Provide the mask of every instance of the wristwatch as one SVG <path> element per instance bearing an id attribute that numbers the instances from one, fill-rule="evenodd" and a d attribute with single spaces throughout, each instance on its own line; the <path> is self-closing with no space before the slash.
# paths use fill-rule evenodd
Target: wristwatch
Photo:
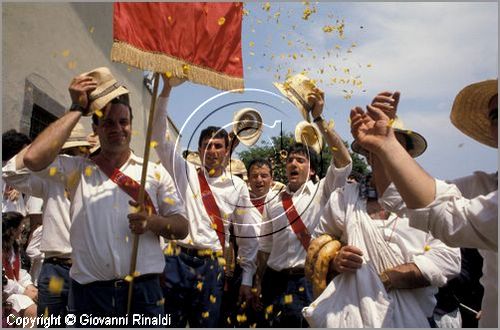
<path id="1" fill-rule="evenodd" d="M 77 111 L 82 113 L 82 114 L 86 112 L 86 108 L 81 105 L 77 103 L 72 103 L 70 108 L 69 111 Z"/>
<path id="2" fill-rule="evenodd" d="M 379 276 L 387 292 L 388 291 L 392 289 L 392 285 L 391 280 L 385 271 L 379 275 Z"/>

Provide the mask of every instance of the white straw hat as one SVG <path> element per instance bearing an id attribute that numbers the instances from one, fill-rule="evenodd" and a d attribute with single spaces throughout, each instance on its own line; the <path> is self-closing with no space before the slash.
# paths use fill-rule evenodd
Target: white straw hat
<path id="1" fill-rule="evenodd" d="M 233 118 L 233 132 L 240 142 L 248 146 L 250 146 L 256 143 L 260 137 L 262 133 L 262 118 L 259 112 L 252 108 L 244 108 L 234 113 Z"/>
<path id="2" fill-rule="evenodd" d="M 479 142 L 494 148 L 498 148 L 498 139 L 492 137 L 490 133 L 489 104 L 492 98 L 498 94 L 498 79 L 493 80 L 487 80 L 472 84 L 462 89 L 455 98 L 450 116 L 451 121 L 461 132 Z"/>
<path id="3" fill-rule="evenodd" d="M 425 151 L 427 147 L 427 143 L 425 139 L 422 135 L 418 133 L 404 128 L 404 125 L 401 119 L 396 116 L 396 117 L 392 125 L 395 134 L 400 136 L 404 138 L 406 146 L 404 146 L 408 153 L 414 158 L 418 157 Z M 369 153 L 356 142 L 358 141 L 354 141 L 351 145 L 352 151 L 367 157 Z"/>
<path id="4" fill-rule="evenodd" d="M 100 67 L 88 72 L 81 74 L 81 76 L 89 76 L 94 78 L 97 82 L 97 86 L 95 90 L 91 92 L 89 96 L 90 108 L 89 116 L 93 114 L 96 110 L 100 110 L 104 108 L 110 101 L 119 96 L 124 94 L 128 94 L 130 92 L 123 86 L 119 85 L 117 81 L 111 73 L 108 67 Z"/>
<path id="5" fill-rule="evenodd" d="M 318 89 L 313 80 L 302 74 L 298 74 L 293 76 L 286 80 L 283 84 L 276 82 L 272 83 L 278 88 L 278 90 L 297 106 L 302 116 L 306 121 L 311 122 L 310 116 L 311 108 L 307 101 L 309 94 L 318 92 L 322 93 L 322 91 Z"/>
<path id="6" fill-rule="evenodd" d="M 304 144 L 315 150 L 318 155 L 321 153 L 322 146 L 323 144 L 322 135 L 318 128 L 314 125 L 305 121 L 301 121 L 296 125 L 295 132 L 295 140 L 300 143 Z"/>
<path id="7" fill-rule="evenodd" d="M 87 140 L 87 135 L 88 135 L 85 131 L 84 127 L 81 123 L 77 123 L 71 132 L 70 135 L 66 141 L 61 148 L 62 150 L 74 147 L 91 147 L 91 145 Z"/>

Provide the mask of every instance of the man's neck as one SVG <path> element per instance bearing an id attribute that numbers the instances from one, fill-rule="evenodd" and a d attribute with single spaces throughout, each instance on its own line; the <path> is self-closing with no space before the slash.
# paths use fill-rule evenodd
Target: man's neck
<path id="1" fill-rule="evenodd" d="M 106 163 L 115 168 L 120 168 L 129 159 L 131 152 L 129 148 L 128 150 L 121 152 L 111 152 L 102 150 L 96 157 L 102 159 L 106 161 Z"/>

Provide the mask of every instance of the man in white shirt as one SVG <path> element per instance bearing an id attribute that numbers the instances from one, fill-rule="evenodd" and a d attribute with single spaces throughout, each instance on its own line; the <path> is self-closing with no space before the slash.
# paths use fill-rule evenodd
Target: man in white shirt
<path id="1" fill-rule="evenodd" d="M 28 255 L 33 255 L 36 260 L 40 259 L 41 268 L 38 272 L 40 276 L 33 279 L 38 280 L 39 298 L 37 307 L 39 315 L 61 315 L 63 319 L 67 312 L 68 300 L 71 280 L 69 272 L 71 265 L 71 255 L 70 232 L 71 223 L 70 212 L 70 202 L 68 198 L 65 185 L 63 181 L 58 182 L 51 179 L 42 179 L 24 167 L 22 162 L 26 149 L 24 149 L 9 161 L 3 168 L 3 178 L 10 184 L 24 193 L 42 198 L 44 205 L 42 224 L 34 233 L 27 249 Z M 82 124 L 78 123 L 72 131 L 68 139 L 61 148 L 61 154 L 73 156 L 88 157 L 90 145 Z"/>
<path id="2" fill-rule="evenodd" d="M 252 298 L 252 280 L 255 270 L 255 261 L 258 245 L 258 225 L 261 217 L 251 203 L 247 186 L 243 180 L 226 172 L 224 167 L 230 151 L 228 133 L 223 129 L 211 126 L 204 129 L 200 135 L 198 149 L 202 165 L 200 171 L 176 152 L 174 142 L 167 134 L 167 103 L 170 90 L 171 80 L 164 78 L 164 88 L 159 98 L 154 122 L 153 139 L 158 143 L 156 150 L 162 164 L 174 179 L 179 193 L 184 201 L 189 222 L 189 235 L 184 239 L 169 243 L 166 252 L 165 283 L 164 288 L 165 300 L 165 312 L 172 316 L 172 327 L 185 327 L 188 321 L 190 327 L 218 327 L 224 282 L 222 253 L 229 247 L 229 226 L 232 222 L 238 246 L 238 253 L 242 270 L 242 281 L 239 291 L 240 300 L 249 302 Z"/>
<path id="3" fill-rule="evenodd" d="M 42 132 L 29 147 L 23 159 L 25 165 L 40 177 L 58 182 L 63 181 L 69 192 L 71 225 L 70 238 L 72 249 L 72 266 L 70 272 L 72 283 L 70 291 L 70 311 L 78 316 L 84 314 L 91 314 L 99 316 L 126 316 L 133 234 L 140 235 L 136 269 L 134 274 L 131 313 L 157 317 L 163 314 L 161 291 L 159 277 L 164 267 L 164 259 L 158 236 L 170 238 L 181 238 L 187 235 L 187 222 L 184 216 L 184 207 L 177 194 L 171 178 L 162 167 L 151 163 L 148 167 L 145 189 L 146 194 L 143 205 L 138 205 L 139 185 L 143 163 L 142 159 L 134 155 L 130 149 L 130 141 L 132 133 L 132 111 L 128 98 L 128 90 L 118 84 L 108 68 L 102 67 L 78 76 L 72 80 L 69 89 L 73 104 L 68 112 Z M 93 128 L 99 137 L 101 150 L 95 157 L 87 158 L 58 155 L 60 149 L 81 117 L 92 114 Z"/>
<path id="4" fill-rule="evenodd" d="M 334 257 L 330 266 L 335 275 L 347 273 L 341 276 L 356 276 L 362 267 L 373 269 L 373 272 L 364 271 L 356 278 L 356 282 L 335 278 L 335 288 L 331 296 L 331 300 L 340 300 L 344 296 L 354 295 L 356 284 L 377 282 L 377 273 L 386 290 L 375 297 L 351 297 L 352 307 L 344 306 L 345 310 L 339 311 L 332 305 L 332 316 L 323 315 L 327 323 L 312 324 L 316 327 L 332 327 L 348 319 L 352 308 L 358 308 L 360 314 L 366 316 L 359 322 L 363 324 L 348 323 L 344 326 L 385 327 L 426 327 L 435 325 L 432 315 L 436 301 L 434 296 L 440 287 L 460 273 L 460 254 L 459 249 L 449 247 L 431 235 L 409 226 L 408 219 L 385 211 L 379 203 L 378 197 L 390 183 L 380 162 L 373 154 L 369 154 L 354 142 L 351 149 L 366 156 L 374 174 L 360 183 L 351 183 L 333 192 L 326 207 L 314 236 L 326 233 L 339 239 L 343 246 Z M 426 143 L 422 136 L 414 131 L 410 135 L 404 130 L 398 130 L 398 138 L 412 156 L 416 157 L 423 153 L 426 148 Z M 389 306 L 388 310 L 375 310 L 368 308 L 362 299 L 385 300 Z M 371 323 L 378 319 L 383 320 L 381 324 Z"/>
<path id="5" fill-rule="evenodd" d="M 383 108 L 368 106 L 366 114 L 359 106 L 351 111 L 351 126 L 352 134 L 361 146 L 377 155 L 386 170 L 388 176 L 394 184 L 406 205 L 411 226 L 429 232 L 450 246 L 478 248 L 484 259 L 482 283 L 485 289 L 482 306 L 483 314 L 479 322 L 479 327 L 498 327 L 498 321 L 498 281 L 498 188 L 490 192 L 477 190 L 480 184 L 478 180 L 474 180 L 477 195 L 465 198 L 457 187 L 433 178 L 422 169 L 399 145 L 389 124 L 392 114 Z M 460 92 L 455 99 L 451 114 L 452 123 L 465 134 L 477 141 L 498 149 L 498 79 L 484 81 L 467 86 Z"/>
<path id="6" fill-rule="evenodd" d="M 258 278 L 262 278 L 261 292 L 265 316 L 259 326 L 284 327 L 308 327 L 300 311 L 312 301 L 312 291 L 311 284 L 305 279 L 304 268 L 306 252 L 310 239 L 310 235 L 318 224 L 321 211 L 333 190 L 344 185 L 352 167 L 350 155 L 339 136 L 332 130 L 328 129 L 327 125 L 321 115 L 323 110 L 323 93 L 313 87 L 306 102 L 312 105 L 312 115 L 333 153 L 334 157 L 325 177 L 319 182 L 312 182 L 316 175 L 319 163 L 318 156 L 314 150 L 300 143 L 293 144 L 287 152 L 286 171 L 288 182 L 286 189 L 277 196 L 269 196 L 266 200 L 260 239 L 259 253 Z"/>

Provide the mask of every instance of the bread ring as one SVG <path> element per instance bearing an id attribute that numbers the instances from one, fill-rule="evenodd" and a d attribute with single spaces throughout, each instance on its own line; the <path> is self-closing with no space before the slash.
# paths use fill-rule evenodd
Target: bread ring
<path id="1" fill-rule="evenodd" d="M 341 247 L 341 243 L 337 240 L 333 240 L 326 243 L 320 250 L 317 257 L 316 261 L 314 265 L 314 270 L 312 278 L 313 293 L 314 298 L 317 298 L 323 291 L 326 287 L 327 283 L 327 276 L 329 268 L 329 264 L 336 254 L 336 253 Z"/>
<path id="2" fill-rule="evenodd" d="M 314 268 L 316 260 L 318 253 L 323 246 L 334 238 L 327 234 L 324 234 L 311 241 L 307 251 L 307 254 L 304 268 L 306 278 L 312 281 L 312 276 L 314 272 Z"/>

